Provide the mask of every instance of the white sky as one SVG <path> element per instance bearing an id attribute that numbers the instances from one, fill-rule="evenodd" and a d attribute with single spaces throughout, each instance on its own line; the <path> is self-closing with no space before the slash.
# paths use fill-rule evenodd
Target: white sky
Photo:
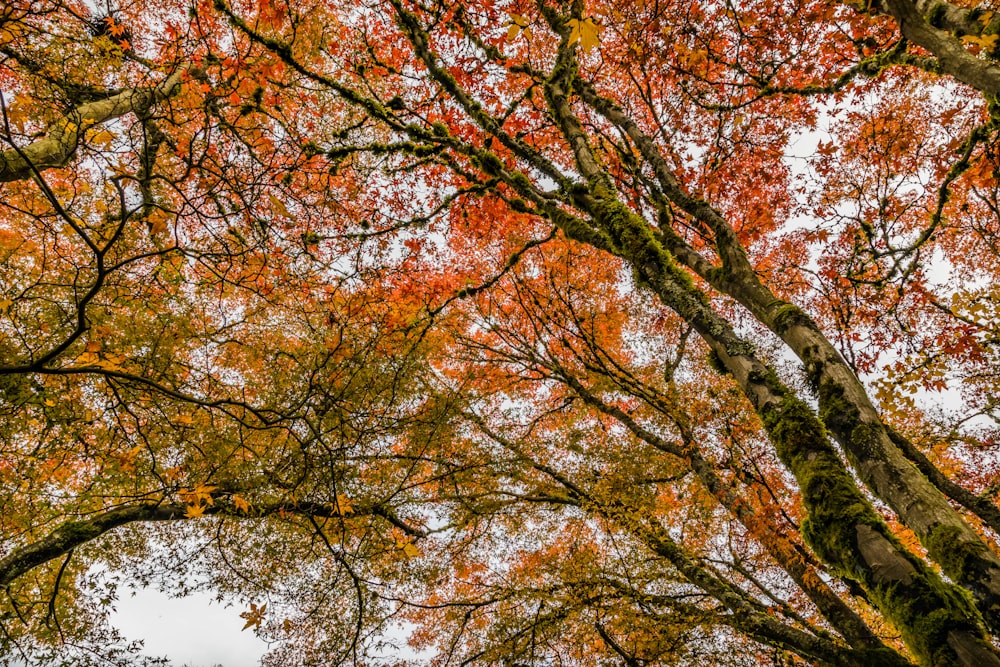
<path id="1" fill-rule="evenodd" d="M 251 667 L 258 664 L 260 658 L 267 649 L 267 644 L 255 636 L 252 630 L 241 631 L 245 621 L 239 615 L 243 609 L 218 603 L 210 593 L 194 593 L 184 598 L 171 598 L 155 589 L 137 589 L 133 597 L 127 590 L 123 590 L 111 622 L 128 640 L 143 640 L 146 655 L 170 658 L 175 666 L 204 667 L 219 665 L 226 667 Z"/>

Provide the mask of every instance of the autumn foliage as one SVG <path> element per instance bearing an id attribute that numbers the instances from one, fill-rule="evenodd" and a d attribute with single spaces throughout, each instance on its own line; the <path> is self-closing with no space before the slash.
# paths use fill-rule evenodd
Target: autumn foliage
<path id="1" fill-rule="evenodd" d="M 152 0 L 103 7 L 74 0 L 8 0 L 0 12 L 0 657 L 16 664 L 138 664 L 148 660 L 107 622 L 125 585 L 151 585 L 179 595 L 201 587 L 240 607 L 246 630 L 272 642 L 266 665 L 405 663 L 410 654 L 434 664 L 561 665 L 1000 665 L 1000 429 L 1000 8 L 957 1 L 682 1 Z"/>

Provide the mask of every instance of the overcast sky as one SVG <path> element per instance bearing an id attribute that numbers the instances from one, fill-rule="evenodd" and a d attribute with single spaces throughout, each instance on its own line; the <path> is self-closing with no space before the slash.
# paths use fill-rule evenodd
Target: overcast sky
<path id="1" fill-rule="evenodd" d="M 185 598 L 173 599 L 154 589 L 138 589 L 132 597 L 127 590 L 122 590 L 112 622 L 128 640 L 145 640 L 144 653 L 151 656 L 167 656 L 176 666 L 205 667 L 220 665 L 227 667 L 254 667 L 268 646 L 255 636 L 252 630 L 241 631 L 245 621 L 239 615 L 244 609 L 234 606 L 227 607 L 215 601 L 210 593 L 195 593 Z"/>

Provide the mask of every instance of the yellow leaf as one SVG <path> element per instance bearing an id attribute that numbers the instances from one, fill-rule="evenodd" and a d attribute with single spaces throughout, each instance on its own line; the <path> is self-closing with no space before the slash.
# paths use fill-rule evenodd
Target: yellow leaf
<path id="1" fill-rule="evenodd" d="M 170 214 L 162 209 L 155 209 L 148 215 L 146 220 L 151 234 L 155 236 L 168 233 L 168 225 L 167 223 L 170 218 Z"/>
<path id="2" fill-rule="evenodd" d="M 191 425 L 195 422 L 192 416 L 185 414 L 180 414 L 176 419 L 176 423 L 183 425 Z"/>
<path id="3" fill-rule="evenodd" d="M 209 505 L 214 505 L 214 500 L 211 494 L 219 487 L 212 485 L 198 484 L 193 490 L 194 495 L 198 501 L 204 501 Z"/>
<path id="4" fill-rule="evenodd" d="M 0 313 L 7 313 L 13 304 L 13 301 L 10 299 L 2 299 L 0 302 Z"/>
<path id="5" fill-rule="evenodd" d="M 135 469 L 135 465 L 138 455 L 143 449 L 143 445 L 137 445 L 126 452 L 117 456 L 119 466 L 125 471 L 132 471 Z"/>
<path id="6" fill-rule="evenodd" d="M 1000 39 L 1000 35 L 994 34 L 989 35 L 982 35 L 980 36 L 966 35 L 961 38 L 961 42 L 968 44 L 975 44 L 986 50 L 992 50 L 997 44 L 998 39 Z"/>
<path id="7" fill-rule="evenodd" d="M 111 360 L 109 359 L 102 359 L 93 364 L 93 365 L 101 369 L 108 371 L 114 372 L 118 372 L 122 371 L 122 368 Z"/>
<path id="8" fill-rule="evenodd" d="M 978 20 L 985 25 L 988 25 L 992 20 L 996 12 L 991 11 L 987 11 L 980 16 Z"/>
<path id="9" fill-rule="evenodd" d="M 76 362 L 81 365 L 87 366 L 88 365 L 94 365 L 100 361 L 99 355 L 93 352 L 85 352 L 77 357 Z"/>
<path id="10" fill-rule="evenodd" d="M 290 219 L 293 217 L 282 201 L 272 194 L 269 194 L 268 197 L 273 209 L 277 214 Z"/>
<path id="11" fill-rule="evenodd" d="M 571 29 L 569 41 L 571 45 L 579 42 L 585 52 L 589 52 L 595 47 L 599 46 L 599 35 L 602 28 L 599 24 L 595 23 L 592 17 L 588 17 L 582 20 L 572 19 L 568 22 Z"/>
<path id="12" fill-rule="evenodd" d="M 411 542 L 407 542 L 402 548 L 403 554 L 408 558 L 417 558 L 422 554 L 416 545 Z"/>
<path id="13" fill-rule="evenodd" d="M 124 364 L 127 359 L 125 355 L 117 353 L 112 353 L 108 352 L 105 356 L 108 362 L 109 363 L 119 367 Z"/>
<path id="14" fill-rule="evenodd" d="M 100 130 L 92 129 L 87 132 L 87 140 L 92 144 L 108 147 L 114 138 L 114 134 L 107 130 L 102 129 Z"/>
<path id="15" fill-rule="evenodd" d="M 20 37 L 25 31 L 25 25 L 17 21 L 9 21 L 4 23 L 0 29 L 0 46 L 5 46 L 11 43 Z"/>
<path id="16" fill-rule="evenodd" d="M 506 37 L 507 41 L 513 41 L 517 37 L 519 33 L 523 33 L 529 40 L 531 36 L 531 30 L 529 26 L 530 21 L 524 16 L 516 14 L 510 14 L 509 28 Z"/>
<path id="17" fill-rule="evenodd" d="M 576 44 L 580 39 L 580 20 L 573 18 L 575 19 L 570 19 L 568 23 L 571 29 L 571 32 L 569 40 L 570 44 Z"/>
<path id="18" fill-rule="evenodd" d="M 336 509 L 337 513 L 342 515 L 352 512 L 353 508 L 349 498 L 345 495 L 339 493 L 336 497 Z"/>
<path id="19" fill-rule="evenodd" d="M 231 499 L 237 511 L 245 514 L 249 514 L 250 508 L 250 503 L 240 496 L 234 494 Z"/>
<path id="20" fill-rule="evenodd" d="M 193 505 L 188 505 L 185 514 L 187 518 L 191 519 L 199 517 L 203 515 L 206 508 L 206 505 L 195 504 L 191 504 Z"/>

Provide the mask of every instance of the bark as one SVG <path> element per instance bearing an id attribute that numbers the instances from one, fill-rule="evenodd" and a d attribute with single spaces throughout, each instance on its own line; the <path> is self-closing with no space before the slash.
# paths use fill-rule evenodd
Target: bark
<path id="1" fill-rule="evenodd" d="M 981 59 L 969 52 L 958 39 L 947 32 L 937 29 L 927 22 L 915 3 L 910 0 L 885 0 L 881 4 L 882 8 L 896 20 L 901 32 L 907 39 L 931 52 L 937 59 L 940 73 L 950 75 L 957 80 L 991 96 L 1000 95 L 1000 67 L 990 61 Z M 933 7 L 926 2 L 922 2 L 920 7 L 933 11 Z M 954 11 L 945 13 L 955 18 Z"/>
<path id="2" fill-rule="evenodd" d="M 887 427 L 890 438 L 899 448 L 903 455 L 913 463 L 933 484 L 952 500 L 961 505 L 981 519 L 985 524 L 1000 536 L 1000 509 L 986 497 L 976 495 L 954 482 L 938 469 L 916 445 L 890 427 Z"/>

